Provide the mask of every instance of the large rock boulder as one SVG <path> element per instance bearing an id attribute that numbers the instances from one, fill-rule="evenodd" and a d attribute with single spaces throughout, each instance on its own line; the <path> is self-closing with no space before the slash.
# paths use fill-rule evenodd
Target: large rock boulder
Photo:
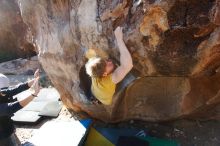
<path id="1" fill-rule="evenodd" d="M 33 45 L 26 40 L 27 38 L 27 32 L 28 32 L 26 24 L 23 22 L 20 13 L 19 8 L 15 0 L 1 0 L 0 3 L 0 62 L 2 62 L 14 59 L 21 57 L 26 58 L 35 55 L 34 49 Z"/>
<path id="2" fill-rule="evenodd" d="M 95 118 L 110 122 L 132 119 L 138 119 L 152 121 L 161 121 L 174 119 L 183 117 L 198 118 L 219 118 L 220 86 L 220 0 L 214 0 L 127 0 L 46 0 L 18 0 L 22 18 L 31 31 L 32 37 L 32 43 L 37 47 L 39 54 L 39 60 L 55 86 L 61 94 L 63 102 L 67 107 L 76 111 L 85 111 L 91 116 Z M 121 93 L 122 96 L 114 98 L 112 106 L 97 105 L 89 104 L 84 97 L 86 91 L 89 87 L 89 78 L 85 75 L 84 66 L 87 55 L 91 52 L 95 53 L 103 57 L 110 57 L 119 62 L 119 53 L 114 36 L 113 31 L 118 25 L 124 27 L 124 40 L 129 50 L 132 55 L 134 66 L 132 73 L 139 78 L 129 85 L 126 91 Z"/>

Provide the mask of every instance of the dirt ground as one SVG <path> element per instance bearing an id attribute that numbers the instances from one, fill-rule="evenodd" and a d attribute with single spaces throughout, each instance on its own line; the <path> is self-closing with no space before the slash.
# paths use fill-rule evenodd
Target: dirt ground
<path id="1" fill-rule="evenodd" d="M 109 124 L 94 120 L 94 124 L 99 126 L 110 127 L 129 127 L 146 128 L 148 131 L 148 135 L 160 138 L 173 139 L 178 141 L 181 145 L 182 146 L 220 146 L 220 121 L 201 121 L 183 120 L 179 120 L 171 122 L 155 123 L 139 121 L 135 121 L 131 120 L 132 121 L 123 122 L 115 124 Z M 26 125 L 16 124 L 16 133 L 21 142 L 23 143 L 32 137 L 37 130 L 38 129 L 46 122 L 50 121 L 51 120 L 59 120 L 64 121 L 75 120 L 79 118 L 80 117 L 76 114 L 72 113 L 72 115 L 64 106 L 58 117 L 54 119 L 46 118 L 45 118 L 38 122 L 39 123 L 35 125 L 31 125 L 25 124 Z M 12 81 L 16 79 L 16 81 L 25 81 L 25 80 L 30 77 L 22 77 L 16 78 L 18 77 L 15 77 L 11 78 L 11 82 Z"/>
<path id="2" fill-rule="evenodd" d="M 187 120 L 180 120 L 171 122 L 163 123 L 153 123 L 138 121 L 131 121 L 128 123 L 120 123 L 114 126 L 125 127 L 137 127 L 141 128 L 145 127 L 148 131 L 149 135 L 155 137 L 169 139 L 177 140 L 181 145 L 182 146 L 220 146 L 220 122 L 218 121 L 208 121 L 204 122 Z"/>

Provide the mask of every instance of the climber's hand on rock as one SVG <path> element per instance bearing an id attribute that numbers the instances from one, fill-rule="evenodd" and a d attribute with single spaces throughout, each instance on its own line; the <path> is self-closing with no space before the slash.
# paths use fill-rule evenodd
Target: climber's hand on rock
<path id="1" fill-rule="evenodd" d="M 117 40 L 123 40 L 123 36 L 122 27 L 117 27 L 114 32 L 115 36 Z"/>

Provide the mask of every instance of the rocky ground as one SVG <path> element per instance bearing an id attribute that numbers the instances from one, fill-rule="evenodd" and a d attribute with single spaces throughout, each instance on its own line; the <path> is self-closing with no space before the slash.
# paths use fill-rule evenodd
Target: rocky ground
<path id="1" fill-rule="evenodd" d="M 219 146 L 220 144 L 220 122 L 216 121 L 208 121 L 204 122 L 198 121 L 183 120 L 179 120 L 177 121 L 162 123 L 152 123 L 140 121 L 133 121 L 125 122 L 114 125 L 112 126 L 121 127 L 135 127 L 144 128 L 148 129 L 149 135 L 152 136 L 160 138 L 170 139 L 177 140 L 181 145 L 182 146 Z"/>
<path id="2" fill-rule="evenodd" d="M 220 121 L 198 121 L 184 120 L 180 120 L 168 122 L 159 123 L 155 123 L 139 121 L 129 120 L 131 121 L 122 122 L 115 124 L 109 124 L 94 120 L 94 124 L 96 125 L 108 127 L 136 127 L 149 129 L 148 130 L 149 135 L 161 138 L 172 139 L 174 139 L 180 142 L 182 146 L 219 146 L 220 144 Z M 77 114 L 71 113 L 64 106 L 58 117 L 54 119 L 46 118 L 45 118 L 40 121 L 35 125 L 20 124 L 16 124 L 16 133 L 21 142 L 23 143 L 32 137 L 37 129 L 38 129 L 45 123 L 51 120 L 60 120 L 64 121 L 69 120 L 76 120 L 80 118 Z M 10 78 L 13 82 L 16 79 L 17 82 L 22 81 L 26 81 L 24 80 L 31 77 L 29 76 L 20 76 L 16 77 L 14 76 L 10 76 Z"/>
<path id="3" fill-rule="evenodd" d="M 201 122 L 201 121 L 180 120 L 171 122 L 159 123 L 152 123 L 140 121 L 136 121 L 130 120 L 132 121 L 123 122 L 115 124 L 109 124 L 98 121 L 95 121 L 95 125 L 103 126 L 108 127 L 133 127 L 144 128 L 148 129 L 149 135 L 154 136 L 160 138 L 173 139 L 179 141 L 179 143 L 183 146 L 219 146 L 220 144 L 220 122 L 218 121 L 205 121 Z M 36 125 L 16 125 L 16 133 L 18 137 L 21 141 L 23 143 L 29 139 L 33 136 L 35 131 L 41 127 L 44 123 L 49 121 L 52 120 L 59 120 L 63 121 L 70 120 L 74 120 L 78 118 L 78 116 L 72 116 L 68 110 L 64 107 L 63 108 L 60 114 L 57 118 L 53 119 L 46 118 L 41 121 Z"/>

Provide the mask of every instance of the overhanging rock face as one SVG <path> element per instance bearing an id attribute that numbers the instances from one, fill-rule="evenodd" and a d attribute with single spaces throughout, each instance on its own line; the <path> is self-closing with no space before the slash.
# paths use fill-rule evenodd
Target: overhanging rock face
<path id="1" fill-rule="evenodd" d="M 83 110 L 93 117 L 106 121 L 111 122 L 133 119 L 139 119 L 151 121 L 161 121 L 174 119 L 182 117 L 218 119 L 220 98 L 220 0 L 163 0 L 159 1 L 155 0 L 140 0 L 136 1 L 128 0 L 49 0 L 18 0 L 23 21 L 27 24 L 31 31 L 33 36 L 33 41 L 39 52 L 39 58 L 43 67 L 62 96 L 62 100 L 67 107 L 77 111 Z M 113 31 L 118 26 L 124 27 L 124 40 L 132 56 L 134 65 L 133 74 L 140 77 L 132 83 L 125 92 L 121 93 L 123 96 L 114 98 L 114 102 L 112 106 L 97 105 L 89 104 L 85 99 L 83 95 L 89 87 L 88 80 L 83 68 L 86 60 L 85 54 L 92 50 L 100 56 L 105 57 L 109 56 L 119 62 L 119 54 L 114 36 Z"/>

